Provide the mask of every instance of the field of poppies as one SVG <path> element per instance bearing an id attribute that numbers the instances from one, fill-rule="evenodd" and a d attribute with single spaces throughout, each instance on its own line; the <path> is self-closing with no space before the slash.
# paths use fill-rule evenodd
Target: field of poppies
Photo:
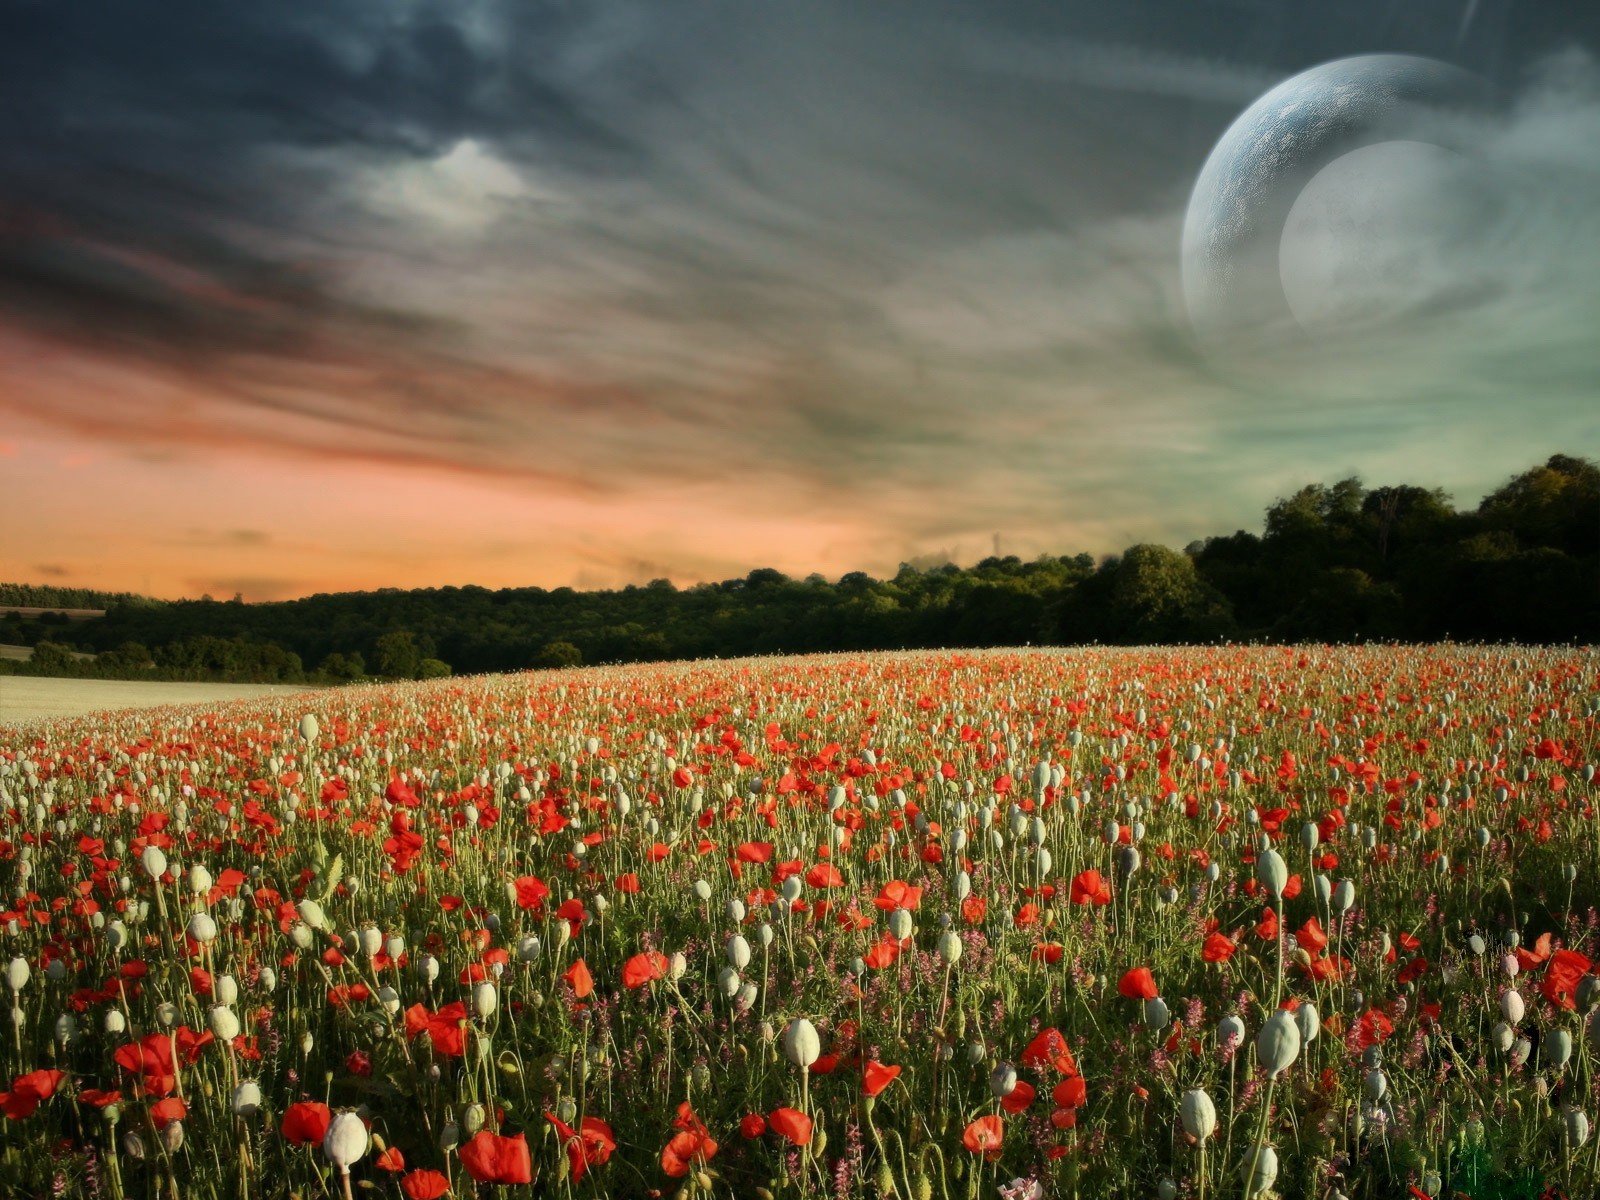
<path id="1" fill-rule="evenodd" d="M 889 654 L 607 668 L 349 689 L 46 725 L 0 735 L 0 1053 L 0 1195 L 104 1197 L 941 1197 L 1592 1197 L 1600 1194 L 1600 980 L 1598 976 L 1600 659 L 1591 649 L 1386 646 Z"/>

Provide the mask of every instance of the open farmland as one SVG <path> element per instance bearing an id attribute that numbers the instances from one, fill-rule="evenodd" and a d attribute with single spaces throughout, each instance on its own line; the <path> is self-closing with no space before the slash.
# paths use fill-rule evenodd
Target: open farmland
<path id="1" fill-rule="evenodd" d="M 1595 975 L 1600 829 L 1594 806 L 1600 658 L 1570 649 L 1224 648 L 889 654 L 598 669 L 345 689 L 181 713 L 131 713 L 46 724 L 0 742 L 0 964 L 15 1026 L 3 1054 L 0 1193 L 76 1196 L 744 1197 L 1540 1196 L 1597 1194 Z"/>
<path id="2" fill-rule="evenodd" d="M 42 720 L 122 710 L 185 704 L 213 703 L 235 699 L 287 694 L 303 690 L 295 686 L 249 684 L 102 680 L 0 675 L 0 728 L 18 726 Z"/>

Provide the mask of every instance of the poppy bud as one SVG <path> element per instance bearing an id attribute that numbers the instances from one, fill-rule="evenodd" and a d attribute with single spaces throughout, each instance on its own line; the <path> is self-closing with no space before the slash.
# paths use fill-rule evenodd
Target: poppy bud
<path id="1" fill-rule="evenodd" d="M 334 1116 L 323 1139 L 324 1154 L 339 1170 L 341 1174 L 348 1174 L 350 1166 L 360 1160 L 368 1151 L 370 1139 L 366 1125 L 355 1112 L 345 1111 Z"/>
<path id="2" fill-rule="evenodd" d="M 813 1024 L 802 1016 L 790 1022 L 783 1031 L 782 1044 L 786 1057 L 795 1065 L 804 1069 L 810 1067 L 820 1056 L 820 1038 Z"/>
<path id="3" fill-rule="evenodd" d="M 1575 1149 L 1585 1144 L 1590 1133 L 1590 1123 L 1586 1113 L 1579 1109 L 1571 1108 L 1565 1114 L 1564 1119 L 1567 1137 L 1571 1148 Z"/>
<path id="4" fill-rule="evenodd" d="M 1288 869 L 1282 857 L 1274 849 L 1267 849 L 1258 856 L 1256 864 L 1256 877 L 1262 886 L 1273 899 L 1281 899 L 1288 880 Z"/>
<path id="5" fill-rule="evenodd" d="M 1180 1102 L 1180 1115 L 1184 1131 L 1198 1141 L 1205 1141 L 1215 1131 L 1217 1120 L 1215 1105 L 1208 1093 L 1201 1089 L 1191 1089 L 1183 1093 Z"/>
<path id="6" fill-rule="evenodd" d="M 1316 1040 L 1321 1028 L 1320 1013 L 1314 1003 L 1307 1002 L 1299 1005 L 1293 1013 L 1300 1032 L 1302 1045 L 1307 1045 Z"/>
<path id="7" fill-rule="evenodd" d="M 1257 1036 L 1256 1046 L 1258 1062 L 1274 1078 L 1295 1062 L 1299 1054 L 1301 1039 L 1300 1030 L 1291 1013 L 1279 1009 L 1266 1021 Z"/>
<path id="8" fill-rule="evenodd" d="M 1573 1041 L 1571 1033 L 1565 1029 L 1555 1029 L 1546 1034 L 1540 1044 L 1540 1056 L 1551 1067 L 1559 1069 L 1567 1063 L 1572 1053 Z"/>

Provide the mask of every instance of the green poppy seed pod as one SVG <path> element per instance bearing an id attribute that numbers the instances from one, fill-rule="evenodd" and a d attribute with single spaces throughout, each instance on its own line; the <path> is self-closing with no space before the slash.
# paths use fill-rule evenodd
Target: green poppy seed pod
<path id="1" fill-rule="evenodd" d="M 8 987 L 15 993 L 19 993 L 27 984 L 31 977 L 31 969 L 27 961 L 19 956 L 12 959 L 7 965 L 5 972 L 5 980 Z"/>
<path id="2" fill-rule="evenodd" d="M 167 859 L 165 854 L 158 846 L 148 845 L 141 854 L 141 865 L 149 877 L 153 879 L 159 879 L 167 871 Z"/>
<path id="3" fill-rule="evenodd" d="M 1479 935 L 1475 933 L 1468 936 L 1467 943 L 1467 947 L 1474 956 L 1481 956 L 1487 951 L 1487 945 L 1483 938 Z"/>
<path id="4" fill-rule="evenodd" d="M 1293 1013 L 1300 1033 L 1302 1046 L 1308 1045 L 1316 1040 L 1321 1030 L 1320 1012 L 1314 1003 L 1307 1002 L 1299 1005 Z"/>
<path id="5" fill-rule="evenodd" d="M 216 939 L 218 932 L 218 927 L 214 919 L 207 912 L 198 912 L 191 917 L 188 923 L 186 931 L 188 936 L 194 941 L 202 945 L 207 944 Z"/>
<path id="6" fill-rule="evenodd" d="M 730 964 L 737 970 L 742 970 L 750 963 L 752 955 L 752 949 L 747 939 L 741 935 L 735 934 L 728 939 L 725 945 L 725 953 Z"/>
<path id="7" fill-rule="evenodd" d="M 764 922 L 758 926 L 757 931 L 758 939 L 763 948 L 770 947 L 775 939 L 775 931 L 773 927 L 770 923 Z"/>
<path id="8" fill-rule="evenodd" d="M 785 879 L 780 887 L 780 894 L 785 904 L 792 904 L 801 896 L 803 889 L 803 882 L 799 876 L 791 875 Z"/>
<path id="9" fill-rule="evenodd" d="M 76 1039 L 78 1035 L 78 1023 L 76 1017 L 70 1013 L 64 1013 L 57 1018 L 54 1029 L 55 1040 L 63 1047 L 70 1046 Z"/>
<path id="10" fill-rule="evenodd" d="M 441 968 L 438 960 L 433 955 L 425 955 L 418 961 L 416 969 L 419 975 L 430 984 L 438 978 Z M 566 928 L 564 921 L 559 928 Z"/>
<path id="11" fill-rule="evenodd" d="M 460 1128 L 453 1119 L 446 1119 L 441 1128 L 439 1138 L 439 1146 L 442 1151 L 447 1154 L 452 1151 L 460 1144 Z"/>
<path id="12" fill-rule="evenodd" d="M 1288 880 L 1288 868 L 1281 856 L 1274 849 L 1267 849 L 1259 854 L 1256 864 L 1256 878 L 1272 899 L 1281 899 Z"/>
<path id="13" fill-rule="evenodd" d="M 1325 875 L 1320 874 L 1315 877 L 1314 884 L 1315 892 L 1319 905 L 1326 907 L 1331 906 L 1333 892 L 1331 880 Z"/>
<path id="14" fill-rule="evenodd" d="M 315 742 L 320 735 L 320 725 L 315 714 L 307 713 L 300 718 L 298 725 L 298 731 L 302 740 L 308 743 Z"/>
<path id="15" fill-rule="evenodd" d="M 158 1135 L 163 1146 L 168 1154 L 176 1154 L 181 1148 L 184 1141 L 184 1123 L 180 1120 L 172 1120 L 160 1130 Z"/>
<path id="16" fill-rule="evenodd" d="M 107 1009 L 102 1026 L 104 1030 L 108 1035 L 121 1035 L 127 1028 L 126 1019 L 121 1009 Z"/>
<path id="17" fill-rule="evenodd" d="M 903 907 L 898 907 L 890 913 L 888 920 L 888 927 L 891 935 L 898 939 L 903 940 L 912 936 L 914 924 L 911 913 Z"/>
<path id="18" fill-rule="evenodd" d="M 1388 1081 L 1384 1072 L 1378 1069 L 1373 1069 L 1366 1072 L 1363 1082 L 1363 1091 L 1367 1100 L 1372 1103 L 1376 1103 L 1382 1100 L 1388 1092 Z"/>
<path id="19" fill-rule="evenodd" d="M 485 1126 L 487 1115 L 484 1105 L 477 1103 L 470 1103 L 463 1111 L 461 1121 L 461 1127 L 469 1135 L 475 1134 Z"/>
<path id="20" fill-rule="evenodd" d="M 1587 1010 L 1595 1006 L 1600 1000 L 1600 977 L 1593 974 L 1586 974 L 1580 979 L 1575 992 L 1575 1001 L 1579 1009 Z"/>
<path id="21" fill-rule="evenodd" d="M 734 924 L 740 924 L 745 920 L 747 913 L 746 905 L 742 899 L 735 897 L 729 899 L 725 907 L 725 911 L 729 921 Z"/>
<path id="22" fill-rule="evenodd" d="M 1294 1063 L 1299 1054 L 1301 1039 L 1299 1027 L 1292 1014 L 1280 1009 L 1266 1021 L 1257 1036 L 1256 1045 L 1258 1062 L 1274 1078 Z"/>
<path id="23" fill-rule="evenodd" d="M 703 879 L 699 879 L 694 882 L 693 887 L 694 894 L 699 901 L 706 902 L 710 900 L 712 893 L 711 885 Z"/>
<path id="24" fill-rule="evenodd" d="M 1158 1185 L 1157 1192 L 1158 1200 L 1176 1200 L 1178 1193 L 1178 1185 L 1172 1178 L 1163 1178 Z"/>
<path id="25" fill-rule="evenodd" d="M 1320 830 L 1317 824 L 1313 822 L 1306 822 L 1302 827 L 1300 837 L 1302 846 L 1308 854 L 1316 850 L 1320 843 Z"/>
<path id="26" fill-rule="evenodd" d="M 170 1030 L 177 1024 L 180 1013 L 177 1005 L 171 1002 L 162 1002 L 156 1006 L 155 1012 L 158 1024 L 164 1029 Z"/>
<path id="27" fill-rule="evenodd" d="M 802 1017 L 792 1020 L 785 1028 L 782 1035 L 782 1044 L 785 1055 L 793 1064 L 802 1068 L 809 1068 L 820 1056 L 820 1040 L 816 1028 L 808 1019 Z"/>
<path id="28" fill-rule="evenodd" d="M 530 934 L 520 937 L 517 944 L 517 960 L 525 964 L 534 962 L 538 959 L 541 948 L 541 943 L 538 937 Z"/>
<path id="29" fill-rule="evenodd" d="M 314 936 L 310 927 L 302 922 L 297 922 L 290 927 L 289 935 L 291 940 L 296 947 L 301 950 L 310 950 L 314 942 Z"/>
<path id="30" fill-rule="evenodd" d="M 941 959 L 949 966 L 953 966 L 959 961 L 964 947 L 960 938 L 953 929 L 946 929 L 939 937 L 936 943 L 936 951 Z"/>
<path id="31" fill-rule="evenodd" d="M 314 1047 L 315 1041 L 313 1033 L 308 1030 L 302 1034 L 301 1041 L 301 1052 L 304 1057 L 308 1057 Z"/>
<path id="32" fill-rule="evenodd" d="M 360 928 L 357 936 L 361 953 L 369 959 L 377 955 L 384 945 L 384 937 L 381 929 L 371 925 Z"/>
<path id="33" fill-rule="evenodd" d="M 955 881 L 955 893 L 958 901 L 964 900 L 971 894 L 972 882 L 970 875 L 966 870 L 962 870 L 957 873 Z"/>
<path id="34" fill-rule="evenodd" d="M 737 969 L 729 965 L 721 968 L 718 975 L 718 986 L 724 997 L 731 1000 L 736 996 L 743 981 Z"/>
<path id="35" fill-rule="evenodd" d="M 1143 1023 L 1148 1027 L 1155 1030 L 1164 1029 L 1170 1020 L 1170 1011 L 1166 1003 L 1160 996 L 1144 1000 L 1142 1008 Z"/>
<path id="36" fill-rule="evenodd" d="M 1571 1057 L 1573 1046 L 1573 1037 L 1567 1029 L 1556 1029 L 1547 1033 L 1540 1042 L 1540 1057 L 1550 1066 L 1557 1069 L 1564 1067 Z"/>
<path id="37" fill-rule="evenodd" d="M 388 1012 L 392 1014 L 398 1012 L 400 1008 L 400 998 L 396 989 L 386 984 L 380 987 L 377 994 L 381 1005 Z"/>
<path id="38" fill-rule="evenodd" d="M 1277 1179 L 1279 1168 L 1278 1157 L 1274 1148 L 1263 1144 L 1254 1152 L 1246 1152 L 1241 1167 L 1241 1176 L 1245 1181 L 1245 1196 L 1252 1198 L 1269 1190 Z"/>
<path id="39" fill-rule="evenodd" d="M 131 1130 L 123 1134 L 122 1143 L 123 1154 L 128 1158 L 135 1161 L 142 1161 L 146 1156 L 146 1149 L 143 1139 L 137 1132 Z"/>
<path id="40" fill-rule="evenodd" d="M 740 987 L 734 999 L 737 1007 L 742 1010 L 747 1010 L 753 1007 L 759 995 L 759 990 L 754 982 L 746 981 Z"/>
<path id="41" fill-rule="evenodd" d="M 259 984 L 261 991 L 269 994 L 276 988 L 277 980 L 277 973 L 273 968 L 265 967 L 260 971 Z"/>
<path id="42" fill-rule="evenodd" d="M 487 981 L 481 981 L 474 988 L 472 996 L 473 1008 L 479 1019 L 486 1020 L 493 1015 L 498 1006 L 498 990 L 495 984 Z"/>
<path id="43" fill-rule="evenodd" d="M 1519 1068 L 1527 1063 L 1532 1053 L 1533 1048 L 1530 1040 L 1526 1038 L 1518 1038 L 1514 1041 L 1508 1056 L 1509 1060 L 1514 1066 Z"/>
<path id="44" fill-rule="evenodd" d="M 1491 1030 L 1490 1040 L 1495 1049 L 1503 1053 L 1509 1052 L 1515 1040 L 1515 1031 L 1510 1025 L 1502 1021 L 1497 1023 Z"/>
<path id="45" fill-rule="evenodd" d="M 231 1105 L 233 1114 L 244 1117 L 251 1117 L 259 1112 L 263 1102 L 263 1096 L 258 1082 L 248 1079 L 236 1086 L 232 1094 Z"/>
<path id="46" fill-rule="evenodd" d="M 711 1073 L 709 1068 L 706 1064 L 697 1062 L 691 1068 L 690 1075 L 693 1086 L 699 1090 L 704 1090 L 710 1087 Z"/>
<path id="47" fill-rule="evenodd" d="M 1242 1046 L 1247 1035 L 1247 1028 L 1242 1018 L 1236 1015 L 1230 1015 L 1221 1019 L 1218 1024 L 1216 1034 L 1218 1045 L 1226 1045 L 1231 1041 L 1236 1045 Z"/>
<path id="48" fill-rule="evenodd" d="M 1000 1063 L 991 1071 L 990 1082 L 991 1091 L 996 1099 L 1002 1099 L 1012 1093 L 1016 1088 L 1018 1081 L 1017 1073 L 1014 1067 L 1008 1063 Z"/>
<path id="49" fill-rule="evenodd" d="M 1184 1092 L 1180 1101 L 1180 1116 L 1185 1133 L 1199 1141 L 1203 1141 L 1211 1137 L 1217 1126 L 1217 1115 L 1214 1102 L 1207 1092 L 1201 1089 L 1191 1089 Z"/>
<path id="50" fill-rule="evenodd" d="M 1575 1149 L 1585 1144 L 1590 1134 L 1590 1122 L 1585 1112 L 1580 1109 L 1572 1108 L 1565 1113 L 1564 1119 L 1567 1137 L 1571 1147 Z"/>
<path id="51" fill-rule="evenodd" d="M 1500 1007 L 1505 1020 L 1513 1026 L 1520 1024 L 1525 1014 L 1525 1003 L 1519 992 L 1515 989 L 1509 989 L 1500 996 Z"/>
<path id="52" fill-rule="evenodd" d="M 204 896 L 209 893 L 213 885 L 213 877 L 207 868 L 202 865 L 197 864 L 190 867 L 188 875 L 188 881 L 191 893 L 197 896 Z"/>
<path id="53" fill-rule="evenodd" d="M 683 952 L 679 951 L 674 953 L 669 957 L 668 974 L 669 978 L 675 982 L 681 979 L 686 973 L 688 964 L 686 956 Z"/>
<path id="54" fill-rule="evenodd" d="M 1501 968 L 1508 978 L 1514 978 L 1520 973 L 1521 967 L 1520 961 L 1514 953 L 1508 953 L 1501 958 Z"/>
<path id="55" fill-rule="evenodd" d="M 393 934 L 385 938 L 384 949 L 390 959 L 397 960 L 405 953 L 406 943 L 404 936 Z"/>

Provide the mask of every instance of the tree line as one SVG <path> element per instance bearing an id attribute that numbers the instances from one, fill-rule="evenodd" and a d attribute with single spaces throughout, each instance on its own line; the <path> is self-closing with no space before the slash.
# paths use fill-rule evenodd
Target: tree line
<path id="1" fill-rule="evenodd" d="M 823 651 L 1082 643 L 1149 644 L 1227 639 L 1280 641 L 1433 640 L 1592 642 L 1600 630 L 1600 467 L 1586 459 L 1557 454 L 1486 496 L 1474 509 L 1457 509 L 1442 490 L 1407 485 L 1367 488 L 1356 478 L 1304 487 L 1269 507 L 1262 530 L 1209 538 L 1180 550 L 1145 543 L 1111 556 L 989 557 L 971 567 L 903 565 L 891 579 L 853 572 L 835 581 L 758 569 L 741 578 L 680 588 L 665 579 L 613 590 L 444 588 L 319 595 L 273 603 L 195 601 L 110 603 L 103 618 L 51 627 L 47 662 L 13 670 L 166 672 L 169 677 L 336 681 L 375 676 L 392 678 L 598 663 Z M 18 618 L 0 619 L 0 641 L 27 640 Z M 93 664 L 62 657 L 68 649 L 99 653 Z"/>

